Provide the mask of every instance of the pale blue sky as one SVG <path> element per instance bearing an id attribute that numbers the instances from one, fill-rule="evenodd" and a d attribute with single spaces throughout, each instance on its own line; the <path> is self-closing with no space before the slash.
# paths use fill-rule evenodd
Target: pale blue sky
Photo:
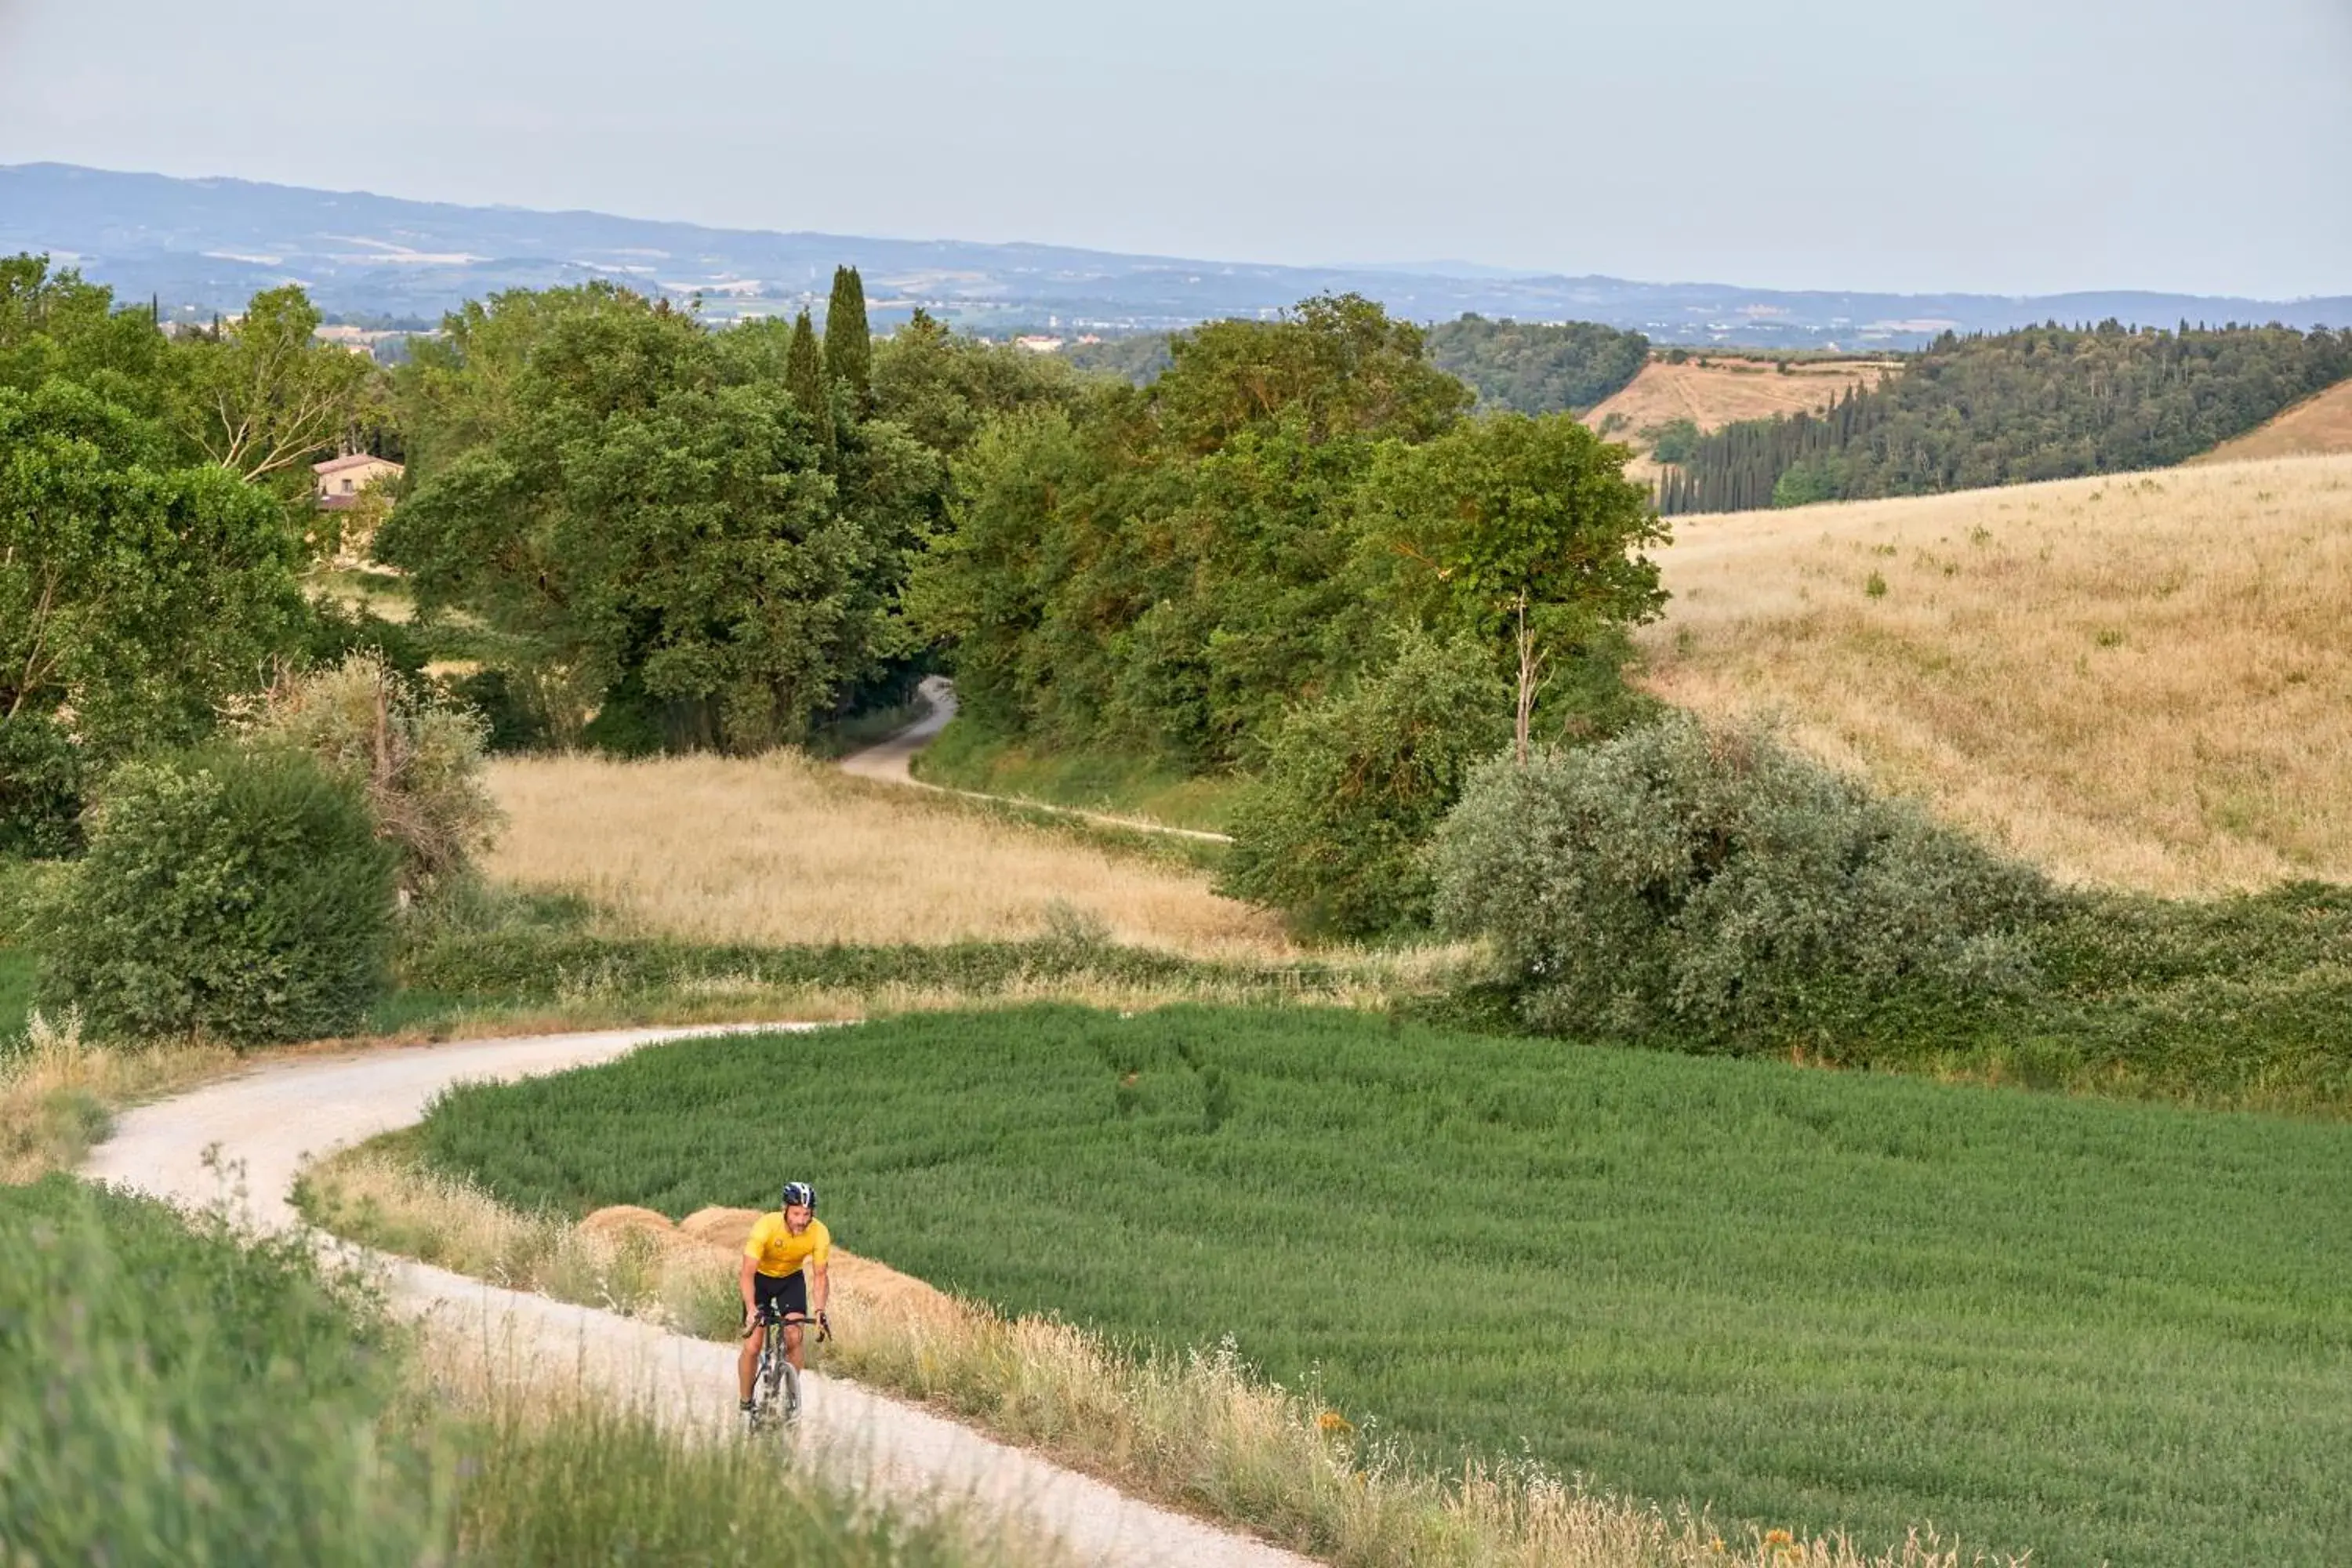
<path id="1" fill-rule="evenodd" d="M 1058 243 L 1230 258 L 1320 263 L 1459 258 L 1530 269 L 1769 286 L 2027 292 L 2130 287 L 2274 297 L 2352 292 L 2352 0 L 1955 0 L 1933 9 L 1890 0 L 1654 0 L 1650 2 L 1201 0 L 1143 7 L 1057 0 L 462 4 L 449 0 L 353 8 L 278 0 L 0 0 L 0 163 L 53 160 L 185 175 L 217 174 L 428 199 L 572 207 L 754 227 Z"/>

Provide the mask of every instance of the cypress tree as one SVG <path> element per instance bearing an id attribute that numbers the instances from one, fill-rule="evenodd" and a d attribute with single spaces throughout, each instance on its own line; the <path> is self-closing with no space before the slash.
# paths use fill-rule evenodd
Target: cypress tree
<path id="1" fill-rule="evenodd" d="M 824 342 L 824 371 L 830 378 L 847 382 L 861 413 L 869 405 L 872 354 L 871 338 L 860 274 L 854 267 L 837 266 L 833 280 Z"/>
<path id="2" fill-rule="evenodd" d="M 808 310 L 803 309 L 797 317 L 786 360 L 786 387 L 796 405 L 812 420 L 822 446 L 831 448 L 834 437 L 830 389 Z"/>

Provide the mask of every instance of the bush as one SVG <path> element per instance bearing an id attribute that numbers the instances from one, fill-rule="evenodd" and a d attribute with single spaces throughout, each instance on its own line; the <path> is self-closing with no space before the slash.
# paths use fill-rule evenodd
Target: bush
<path id="1" fill-rule="evenodd" d="M 237 1043 L 327 1037 L 355 1028 L 385 986 L 391 941 L 395 858 L 355 792 L 299 752 L 216 751 L 119 768 L 100 805 L 88 855 L 47 912 L 39 988 L 45 1006 L 79 1005 L 95 1033 L 149 1037 L 198 1033 Z"/>
<path id="2" fill-rule="evenodd" d="M 2044 879 L 1790 752 L 1760 731 L 1717 731 L 1677 714 L 1580 752 L 1543 752 L 1523 769 L 1500 761 L 1479 771 L 1438 836 L 1433 854 L 1439 919 L 1449 931 L 1491 938 L 1522 1017 L 1541 1028 L 1629 1037 L 1666 1031 L 1728 1049 L 1800 1043 L 1834 1054 L 1908 998 L 1966 1004 L 2024 991 L 2033 980 L 2032 938 L 2059 908 Z"/>
<path id="3" fill-rule="evenodd" d="M 1300 925 L 1361 938 L 1427 924 L 1432 886 L 1423 850 L 1476 763 L 1507 744 L 1510 734 L 1509 693 L 1486 650 L 1468 637 L 1444 645 L 1412 634 L 1384 672 L 1322 702 L 1293 710 L 1276 737 L 1265 773 L 1236 808 L 1222 891 L 1286 910 Z"/>
<path id="4" fill-rule="evenodd" d="M 0 856 L 60 857 L 79 849 L 85 777 L 81 751 L 61 725 L 47 715 L 25 710 L 12 717 L 0 716 Z"/>
<path id="5" fill-rule="evenodd" d="M 507 668 L 489 667 L 445 683 L 450 699 L 478 712 L 485 726 L 485 741 L 489 751 L 498 754 L 550 749 L 555 739 L 554 726 L 539 694 L 526 679 Z"/>
<path id="6" fill-rule="evenodd" d="M 483 721 L 469 710 L 432 702 L 373 649 L 350 653 L 339 665 L 281 677 L 240 720 L 239 730 L 250 743 L 289 747 L 308 754 L 336 777 L 360 790 L 381 837 L 398 850 L 402 888 L 412 895 L 467 868 L 473 853 L 486 844 L 499 814 L 483 782 L 487 733 Z"/>

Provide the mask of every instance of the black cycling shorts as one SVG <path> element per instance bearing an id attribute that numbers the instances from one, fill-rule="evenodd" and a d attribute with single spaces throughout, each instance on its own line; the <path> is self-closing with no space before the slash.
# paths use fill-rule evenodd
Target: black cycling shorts
<path id="1" fill-rule="evenodd" d="M 797 1269 L 784 1277 L 772 1277 L 755 1270 L 753 1276 L 755 1303 L 758 1316 L 763 1320 L 772 1315 L 809 1316 L 806 1279 L 803 1272 Z"/>

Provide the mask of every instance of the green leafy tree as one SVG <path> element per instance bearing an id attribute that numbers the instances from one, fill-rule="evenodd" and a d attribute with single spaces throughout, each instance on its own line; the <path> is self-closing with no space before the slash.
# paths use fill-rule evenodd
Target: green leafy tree
<path id="1" fill-rule="evenodd" d="M 191 344 L 180 371 L 181 428 L 211 461 L 250 482 L 285 475 L 289 494 L 304 489 L 309 462 L 333 453 L 374 374 L 372 363 L 312 337 L 321 318 L 299 288 L 290 285 L 255 295 L 243 316 L 218 336 Z"/>
<path id="2" fill-rule="evenodd" d="M 1427 348 L 1432 361 L 1477 391 L 1482 406 L 1531 414 L 1581 412 L 1601 402 L 1632 382 L 1648 359 L 1650 344 L 1643 334 L 1589 322 L 1532 323 L 1490 320 L 1470 312 L 1454 321 L 1427 329 Z"/>
<path id="3" fill-rule="evenodd" d="M 1358 493 L 1383 441 L 1423 442 L 1460 420 L 1472 395 L 1425 360 L 1419 331 L 1357 298 L 1310 300 L 1283 321 L 1213 322 L 1174 340 L 1172 366 L 1147 388 L 1096 382 L 1065 405 L 1005 417 L 957 463 L 950 519 L 909 584 L 909 612 L 923 629 L 947 641 L 972 721 L 1058 745 L 1123 745 L 1153 752 L 1185 768 L 1224 768 L 1256 754 L 1295 699 L 1320 694 L 1381 652 L 1382 616 L 1349 572 Z"/>
<path id="4" fill-rule="evenodd" d="M 1077 381 L 1060 360 L 952 331 L 919 307 L 907 325 L 872 347 L 874 416 L 896 424 L 942 458 L 953 459 L 969 451 L 990 419 L 1035 406 L 1075 407 L 1079 395 Z"/>
<path id="5" fill-rule="evenodd" d="M 798 408 L 808 420 L 821 444 L 830 447 L 834 438 L 833 400 L 824 359 L 808 311 L 803 308 L 794 323 L 786 363 L 784 385 Z"/>
<path id="6" fill-rule="evenodd" d="M 1526 761 L 1537 702 L 1558 660 L 1597 644 L 1606 633 L 1656 617 L 1666 601 L 1655 563 L 1639 552 L 1667 538 L 1645 488 L 1622 477 L 1629 448 L 1604 442 L 1569 416 L 1498 415 L 1470 421 L 1420 445 L 1389 443 L 1365 490 L 1365 547 L 1411 614 L 1433 629 L 1470 632 L 1507 654 L 1514 668 L 1516 751 Z"/>
<path id="7" fill-rule="evenodd" d="M 1423 847 L 1455 802 L 1471 770 L 1505 745 L 1508 732 L 1490 695 L 1495 673 L 1490 651 L 1469 636 L 1444 644 L 1409 631 L 1391 663 L 1325 700 L 1299 706 L 1283 722 L 1258 778 L 1235 813 L 1222 891 L 1286 910 L 1298 925 L 1350 937 L 1370 937 L 1427 924 L 1433 887 Z"/>
<path id="8" fill-rule="evenodd" d="M 410 572 L 425 608 L 459 605 L 484 616 L 543 669 L 561 673 L 609 728 L 633 710 L 637 733 L 675 743 L 748 750 L 799 736 L 890 647 L 890 596 L 934 472 L 929 457 L 899 434 L 851 438 L 836 465 L 799 400 L 773 381 L 753 380 L 692 320 L 621 294 L 547 322 L 505 395 L 509 406 L 490 438 L 425 470 L 377 537 L 378 556 Z"/>
<path id="9" fill-rule="evenodd" d="M 845 384 L 859 413 L 868 412 L 871 404 L 873 350 L 862 280 L 855 267 L 838 266 L 834 276 L 824 337 L 824 364 L 826 376 Z"/>
<path id="10" fill-rule="evenodd" d="M 43 934 L 39 992 L 47 1005 L 79 1008 L 98 1032 L 131 1037 L 203 1034 L 241 1044 L 327 1037 L 355 1030 L 387 984 L 394 905 L 394 852 L 381 842 L 357 792 L 291 750 L 249 752 L 226 748 L 155 763 L 128 763 L 110 775 L 86 858 L 67 880 Z"/>
<path id="11" fill-rule="evenodd" d="M 70 715 L 70 727 L 83 743 L 106 755 L 202 735 L 222 697 L 259 684 L 272 653 L 291 644 L 306 622 L 298 577 L 306 555 L 274 500 L 214 465 L 183 466 L 166 432 L 79 383 L 51 378 L 29 395 L 0 387 L 0 718 Z"/>

